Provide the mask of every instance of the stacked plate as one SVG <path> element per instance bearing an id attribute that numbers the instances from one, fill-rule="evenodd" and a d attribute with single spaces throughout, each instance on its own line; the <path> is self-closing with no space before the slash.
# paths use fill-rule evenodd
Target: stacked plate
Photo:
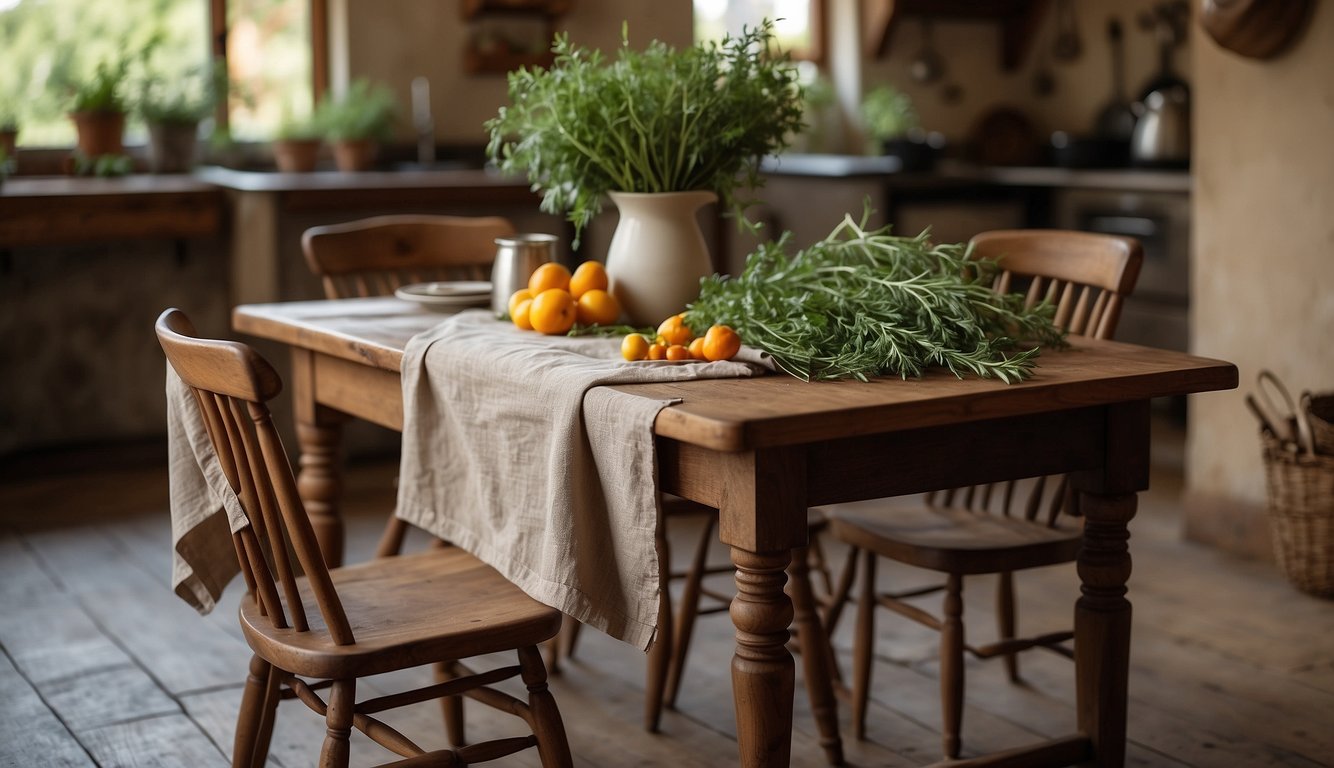
<path id="1" fill-rule="evenodd" d="M 443 312 L 454 312 L 464 308 L 486 306 L 491 302 L 492 283 L 484 281 L 440 281 L 405 285 L 395 290 L 395 297 L 417 303 L 427 309 Z"/>

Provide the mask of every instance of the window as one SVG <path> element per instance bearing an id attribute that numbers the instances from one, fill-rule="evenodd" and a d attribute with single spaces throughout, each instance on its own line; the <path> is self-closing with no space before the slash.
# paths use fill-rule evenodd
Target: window
<path id="1" fill-rule="evenodd" d="M 20 142 L 26 146 L 68 146 L 74 143 L 74 129 L 67 115 L 75 84 L 88 79 L 100 63 L 130 62 L 127 97 L 133 101 L 146 75 L 177 78 L 207 71 L 209 58 L 226 53 L 232 90 L 222 117 L 238 140 L 270 139 L 285 120 L 304 118 L 312 109 L 312 94 L 322 89 L 326 50 L 323 41 L 325 0 L 0 0 L 0 46 L 5 64 L 0 69 L 0 124 L 14 122 L 20 127 Z M 126 130 L 127 143 L 143 142 L 145 130 L 132 115 Z"/>
<path id="2" fill-rule="evenodd" d="M 823 0 L 694 0 L 694 36 L 697 41 L 719 40 L 726 34 L 736 35 L 741 33 L 743 26 L 755 27 L 765 18 L 774 20 L 774 31 L 778 44 L 798 60 L 820 61 L 823 54 Z"/>

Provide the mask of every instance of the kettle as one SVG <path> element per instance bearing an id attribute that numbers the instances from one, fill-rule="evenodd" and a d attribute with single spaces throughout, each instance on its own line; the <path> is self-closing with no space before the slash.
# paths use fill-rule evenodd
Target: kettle
<path id="1" fill-rule="evenodd" d="M 1140 166 L 1183 167 L 1189 166 L 1190 150 L 1190 115 L 1189 90 L 1183 85 L 1172 85 L 1151 91 L 1135 108 L 1138 117 L 1132 135 L 1130 149 L 1132 163 Z"/>

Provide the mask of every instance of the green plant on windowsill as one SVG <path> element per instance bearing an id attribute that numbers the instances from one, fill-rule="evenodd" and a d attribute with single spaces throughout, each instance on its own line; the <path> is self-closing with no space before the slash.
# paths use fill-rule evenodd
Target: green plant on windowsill
<path id="1" fill-rule="evenodd" d="M 325 138 L 331 141 L 364 140 L 383 141 L 389 137 L 397 111 L 397 103 L 394 93 L 389 87 L 363 78 L 352 82 L 341 97 L 327 100 L 316 110 L 315 121 Z"/>
<path id="2" fill-rule="evenodd" d="M 160 74 L 150 74 L 143 78 L 136 107 L 148 127 L 150 168 L 156 173 L 176 173 L 189 171 L 194 166 L 199 124 L 211 115 L 217 103 L 227 92 L 226 67 L 219 61 L 211 65 L 192 69 L 177 77 L 169 78 Z"/>
<path id="3" fill-rule="evenodd" d="M 905 138 L 912 132 L 920 130 L 920 121 L 911 99 L 907 94 L 890 85 L 880 85 L 865 94 L 861 104 L 862 123 L 869 137 L 878 141 Z"/>
<path id="4" fill-rule="evenodd" d="M 129 69 L 129 60 L 121 59 L 114 62 L 103 61 L 98 64 L 92 77 L 75 85 L 71 103 L 70 112 L 77 114 L 82 113 L 125 114 L 128 110 L 128 101 L 125 93 Z"/>

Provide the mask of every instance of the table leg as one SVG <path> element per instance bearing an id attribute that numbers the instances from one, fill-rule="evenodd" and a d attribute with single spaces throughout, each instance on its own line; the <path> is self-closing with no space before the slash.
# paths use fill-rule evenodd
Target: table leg
<path id="1" fill-rule="evenodd" d="M 344 544 L 344 527 L 338 504 L 342 491 L 342 482 L 340 462 L 341 424 L 324 425 L 297 422 L 297 433 L 300 452 L 297 487 L 326 563 L 330 568 L 342 565 Z"/>
<path id="2" fill-rule="evenodd" d="M 830 676 L 831 663 L 828 658 L 829 642 L 816 607 L 810 581 L 808 548 L 793 549 L 789 570 L 789 590 L 793 606 L 804 675 L 811 707 L 820 735 L 820 743 L 831 765 L 842 765 L 844 760 L 835 699 Z"/>
<path id="3" fill-rule="evenodd" d="M 732 601 L 730 611 L 736 630 L 736 649 L 731 666 L 741 765 L 750 768 L 790 765 L 794 678 L 794 662 L 786 647 L 793 614 L 792 604 L 784 592 L 785 572 L 791 557 L 790 551 L 758 553 L 732 547 L 731 557 L 736 569 L 737 596 Z"/>
<path id="4" fill-rule="evenodd" d="M 1075 610 L 1075 632 L 1077 711 L 1079 729 L 1091 739 L 1094 750 L 1093 765 L 1103 768 L 1121 768 L 1125 760 L 1129 659 L 1132 608 L 1126 597 L 1126 584 L 1131 572 L 1127 525 L 1136 512 L 1137 496 L 1132 494 L 1101 495 L 1086 493 L 1081 496 L 1081 507 L 1085 520 L 1083 547 L 1078 557 L 1077 568 L 1082 584 Z"/>

